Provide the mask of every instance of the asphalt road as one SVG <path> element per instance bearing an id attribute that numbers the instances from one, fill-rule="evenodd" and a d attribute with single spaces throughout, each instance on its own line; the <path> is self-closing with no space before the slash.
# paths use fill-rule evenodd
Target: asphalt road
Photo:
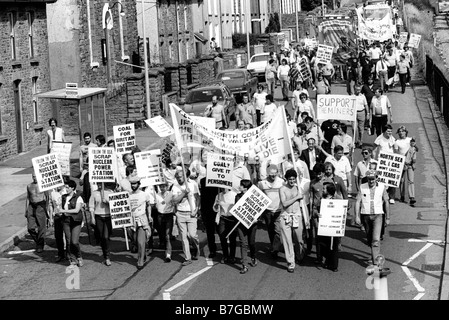
<path id="1" fill-rule="evenodd" d="M 212 261 L 206 259 L 208 252 L 205 232 L 198 231 L 201 241 L 202 257 L 187 267 L 180 266 L 183 260 L 180 240 L 175 242 L 172 262 L 165 264 L 163 250 L 155 250 L 142 270 L 136 270 L 136 254 L 132 254 L 126 249 L 122 230 L 115 230 L 112 237 L 111 250 L 111 268 L 102 264 L 101 248 L 90 244 L 84 228 L 80 238 L 85 265 L 79 269 L 79 289 L 72 280 L 76 274 L 67 270 L 67 264 L 54 263 L 56 248 L 53 236 L 49 230 L 46 250 L 41 254 L 26 251 L 35 248 L 29 237 L 20 243 L 16 251 L 3 253 L 0 257 L 0 300 L 43 299 L 53 299 L 196 300 L 232 300 L 236 301 L 253 300 L 372 300 L 375 292 L 369 288 L 365 271 L 370 252 L 362 232 L 348 224 L 342 243 L 343 250 L 340 254 L 339 271 L 336 273 L 313 265 L 314 253 L 292 274 L 287 272 L 283 255 L 277 260 L 272 260 L 268 252 L 268 236 L 262 225 L 257 232 L 257 255 L 260 263 L 243 276 L 239 272 L 239 266 L 220 264 L 220 254 Z M 403 96 L 397 87 L 388 94 L 393 105 L 394 130 L 403 123 L 409 130 L 409 136 L 416 136 L 419 148 L 416 176 L 417 203 L 415 208 L 398 201 L 391 208 L 391 222 L 381 246 L 381 252 L 386 258 L 385 266 L 393 271 L 388 277 L 388 291 L 390 300 L 434 300 L 438 299 L 444 248 L 436 243 L 427 244 L 427 240 L 444 240 L 446 216 L 446 178 L 443 166 L 443 156 L 436 131 L 423 125 L 431 116 L 426 108 L 428 88 L 418 86 L 413 90 L 409 87 Z M 334 85 L 332 94 L 346 94 L 344 85 Z M 373 143 L 374 137 L 365 135 L 367 144 Z M 361 159 L 359 148 L 355 153 L 356 162 Z M 277 91 L 276 98 L 282 96 Z"/>

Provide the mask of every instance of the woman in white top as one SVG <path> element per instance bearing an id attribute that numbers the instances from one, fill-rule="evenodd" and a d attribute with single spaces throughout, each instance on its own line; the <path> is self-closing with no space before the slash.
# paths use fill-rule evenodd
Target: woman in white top
<path id="1" fill-rule="evenodd" d="M 57 121 L 54 117 L 49 120 L 49 124 L 51 128 L 47 132 L 47 142 L 48 140 L 47 147 L 47 153 L 50 153 L 52 148 L 53 142 L 54 141 L 64 142 L 66 141 L 65 136 L 65 134 L 62 128 L 58 127 L 57 126 Z"/>
<path id="2" fill-rule="evenodd" d="M 287 63 L 287 59 L 283 59 L 282 61 L 282 65 L 279 66 L 277 70 L 277 75 L 280 81 L 282 90 L 283 99 L 284 101 L 288 101 L 288 95 L 289 89 L 288 91 L 289 83 L 289 76 L 290 67 Z M 274 93 L 271 94 L 274 96 Z"/>
<path id="3" fill-rule="evenodd" d="M 392 119 L 391 104 L 387 96 L 383 96 L 383 90 L 379 88 L 374 91 L 375 95 L 372 99 L 368 116 L 373 115 L 370 119 L 370 127 L 374 127 L 376 131 L 376 135 L 380 136 L 382 132 L 382 128 L 387 124 L 392 123 Z"/>
<path id="4" fill-rule="evenodd" d="M 302 81 L 298 81 L 296 84 L 296 87 L 292 94 L 292 99 L 291 101 L 293 110 L 294 112 L 297 106 L 300 101 L 300 94 L 302 93 L 306 94 L 307 98 L 308 99 L 309 99 L 309 95 L 308 90 L 303 87 L 303 83 Z"/>
<path id="5" fill-rule="evenodd" d="M 307 100 L 307 96 L 304 92 L 299 95 L 300 100 L 298 101 L 295 109 L 294 110 L 294 121 L 299 124 L 302 120 L 301 115 L 302 112 L 307 112 L 313 119 L 317 119 L 315 117 L 315 113 L 313 105 L 311 101 Z"/>

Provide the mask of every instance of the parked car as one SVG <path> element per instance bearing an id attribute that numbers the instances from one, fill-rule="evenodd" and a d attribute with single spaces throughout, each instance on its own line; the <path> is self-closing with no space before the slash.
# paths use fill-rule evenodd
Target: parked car
<path id="1" fill-rule="evenodd" d="M 221 103 L 224 107 L 228 122 L 235 120 L 236 101 L 235 98 L 228 87 L 222 82 L 218 82 L 195 88 L 190 90 L 185 99 L 181 99 L 180 107 L 187 113 L 197 116 L 203 116 L 206 108 L 211 102 L 213 96 L 217 96 L 219 105 Z"/>
<path id="2" fill-rule="evenodd" d="M 230 69 L 222 71 L 218 74 L 216 80 L 224 82 L 231 91 L 235 96 L 237 102 L 240 102 L 241 98 L 243 94 L 247 94 L 251 98 L 252 94 L 257 91 L 258 77 L 254 76 L 248 71 L 244 69 Z"/>
<path id="3" fill-rule="evenodd" d="M 251 57 L 246 69 L 254 75 L 261 79 L 265 80 L 265 69 L 268 63 L 269 59 L 269 53 L 258 53 L 260 54 L 256 54 Z"/>

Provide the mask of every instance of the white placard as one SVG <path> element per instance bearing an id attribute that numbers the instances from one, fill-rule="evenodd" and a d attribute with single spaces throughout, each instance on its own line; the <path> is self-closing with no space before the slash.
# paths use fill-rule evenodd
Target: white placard
<path id="1" fill-rule="evenodd" d="M 104 147 L 101 148 L 97 147 L 88 148 L 89 160 L 89 181 L 93 183 L 96 182 L 115 182 L 117 164 L 116 163 L 117 159 L 115 153 L 114 148 Z"/>
<path id="2" fill-rule="evenodd" d="M 333 46 L 329 46 L 321 44 L 320 45 L 319 43 L 318 48 L 316 55 L 316 63 L 321 63 L 326 64 L 331 62 L 333 51 Z"/>
<path id="3" fill-rule="evenodd" d="M 207 163 L 206 184 L 207 187 L 216 187 L 228 189 L 232 189 L 232 174 L 234 166 L 234 156 L 230 155 L 219 154 L 213 153 L 208 153 Z"/>
<path id="4" fill-rule="evenodd" d="M 320 215 L 318 227 L 318 236 L 343 237 L 345 233 L 346 218 L 347 212 L 348 200 L 336 199 L 322 199 L 320 206 Z"/>
<path id="5" fill-rule="evenodd" d="M 412 33 L 411 32 L 409 41 L 408 43 L 409 47 L 418 48 L 421 39 L 421 35 L 416 34 Z"/>
<path id="6" fill-rule="evenodd" d="M 70 157 L 72 144 L 71 142 L 67 142 L 53 141 L 51 152 L 52 153 L 56 154 L 59 161 L 59 163 L 61 167 L 61 171 L 62 175 L 65 175 L 70 176 Z"/>
<path id="7" fill-rule="evenodd" d="M 242 197 L 235 205 L 231 208 L 230 213 L 238 219 L 246 228 L 250 228 L 252 224 L 257 222 L 258 217 L 267 209 L 272 200 L 256 186 L 254 184 Z"/>
<path id="8" fill-rule="evenodd" d="M 405 156 L 393 153 L 381 152 L 380 151 L 378 159 L 377 171 L 378 175 L 378 182 L 386 185 L 392 187 L 399 187 L 401 177 L 403 172 L 403 168 L 405 163 Z"/>
<path id="9" fill-rule="evenodd" d="M 37 181 L 40 192 L 42 192 L 56 188 L 60 186 L 64 186 L 64 183 L 58 159 L 56 154 L 52 153 L 49 154 L 33 158 L 32 163 L 34 171 Z"/>
<path id="10" fill-rule="evenodd" d="M 162 161 L 162 157 L 160 149 L 155 149 L 157 150 L 153 150 L 135 153 L 134 155 L 136 166 L 137 171 L 137 175 L 141 178 L 141 186 L 143 187 L 153 185 L 159 185 L 165 182 L 165 177 L 163 173 Z"/>
<path id="11" fill-rule="evenodd" d="M 403 43 L 407 42 L 408 36 L 408 32 L 401 32 L 399 36 L 399 38 L 398 42 L 403 44 Z"/>
<path id="12" fill-rule="evenodd" d="M 340 95 L 317 95 L 317 120 L 326 120 L 331 119 L 349 121 L 356 121 L 356 96 Z"/>
<path id="13" fill-rule="evenodd" d="M 133 219 L 131 211 L 131 207 L 129 199 L 129 192 L 120 192 L 118 193 L 109 194 L 108 198 L 111 218 L 112 226 L 113 230 L 114 229 L 133 226 Z"/>
<path id="14" fill-rule="evenodd" d="M 166 120 L 159 115 L 150 119 L 145 120 L 145 123 L 152 129 L 161 137 L 166 137 L 171 135 L 174 134 L 174 130 Z"/>
<path id="15" fill-rule="evenodd" d="M 136 145 L 135 128 L 134 123 L 133 123 L 123 125 L 113 126 L 113 132 L 115 144 L 116 151 L 118 154 L 122 154 L 131 152 Z"/>

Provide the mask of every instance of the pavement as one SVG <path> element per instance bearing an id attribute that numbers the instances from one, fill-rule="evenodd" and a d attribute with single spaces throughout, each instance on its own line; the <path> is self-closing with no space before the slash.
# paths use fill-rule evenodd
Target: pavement
<path id="1" fill-rule="evenodd" d="M 449 300 L 449 273 L 446 269 L 449 262 L 449 252 L 446 244 L 448 231 L 447 212 L 449 201 L 448 191 L 449 187 L 447 176 L 449 165 L 449 131 L 441 114 L 433 102 L 429 89 L 418 75 L 413 75 L 414 80 L 406 95 L 397 94 L 392 101 L 393 106 L 399 106 L 394 112 L 395 127 L 404 122 L 410 130 L 422 136 L 426 135 L 428 142 L 419 149 L 423 165 L 435 170 L 435 175 L 429 176 L 420 173 L 417 177 L 417 195 L 422 197 L 422 206 L 437 208 L 432 212 L 433 216 L 443 221 L 444 230 L 430 229 L 427 239 L 436 239 L 445 241 L 441 276 L 438 299 Z M 17 246 L 27 233 L 24 209 L 26 185 L 31 182 L 31 174 L 32 170 L 31 159 L 46 153 L 46 146 L 44 145 L 26 153 L 21 154 L 0 164 L 0 193 L 2 197 L 0 201 L 0 252 L 22 250 Z M 136 129 L 137 145 L 146 147 L 142 150 L 149 150 L 159 148 L 164 144 L 164 140 L 160 138 L 150 128 Z M 79 142 L 76 137 L 69 137 L 73 144 L 71 158 L 71 170 L 74 177 L 79 176 L 78 163 L 78 156 Z M 406 217 L 397 217 L 398 224 L 403 224 L 406 231 L 414 227 L 405 219 L 411 219 L 411 214 Z M 409 213 L 423 214 L 419 208 L 409 208 Z M 414 108 L 412 112 L 406 112 L 412 103 Z M 420 186 L 428 195 L 424 196 L 424 191 L 420 194 Z M 170 124 L 171 118 L 165 118 Z M 404 204 L 397 204 L 398 209 Z M 438 176 L 440 172 L 443 176 Z"/>

